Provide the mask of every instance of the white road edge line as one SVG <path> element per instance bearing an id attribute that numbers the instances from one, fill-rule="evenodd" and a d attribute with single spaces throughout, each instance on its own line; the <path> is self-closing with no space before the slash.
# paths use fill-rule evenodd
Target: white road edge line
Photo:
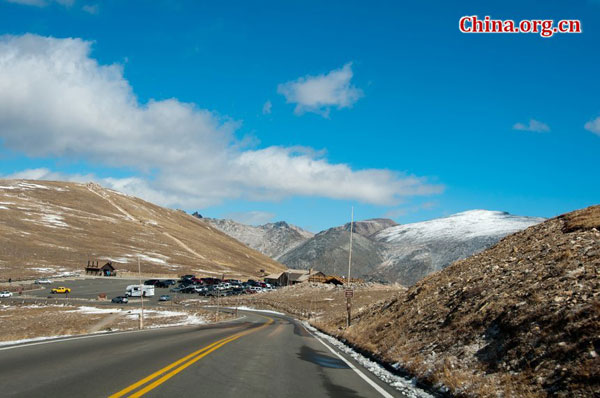
<path id="1" fill-rule="evenodd" d="M 358 369 L 349 361 L 337 352 L 323 341 L 317 336 L 309 330 L 301 323 L 304 329 L 322 344 L 330 351 L 338 357 L 343 361 L 354 371 L 363 379 L 385 398 L 395 398 L 382 388 L 367 376 Z"/>
<path id="2" fill-rule="evenodd" d="M 103 332 L 95 334 L 58 338 L 29 343 L 19 344 L 6 347 L 0 347 L 0 351 L 47 344 L 62 342 L 67 341 L 83 339 L 118 335 L 122 334 L 126 334 L 144 332 L 162 330 L 170 328 L 168 327 L 155 328 L 140 330 L 135 330 L 116 332 Z M 204 324 L 202 325 L 211 325 L 239 320 L 244 318 L 247 316 L 243 316 L 236 319 Z M 176 327 L 197 326 L 199 325 L 176 325 L 170 327 Z"/>

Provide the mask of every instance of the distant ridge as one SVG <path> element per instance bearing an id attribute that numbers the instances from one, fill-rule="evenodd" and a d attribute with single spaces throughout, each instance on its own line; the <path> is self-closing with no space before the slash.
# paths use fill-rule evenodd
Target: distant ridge
<path id="1" fill-rule="evenodd" d="M 204 218 L 203 220 L 216 228 L 254 249 L 274 259 L 277 259 L 290 250 L 314 236 L 311 232 L 283 221 L 256 226 L 251 226 L 227 219 Z"/>

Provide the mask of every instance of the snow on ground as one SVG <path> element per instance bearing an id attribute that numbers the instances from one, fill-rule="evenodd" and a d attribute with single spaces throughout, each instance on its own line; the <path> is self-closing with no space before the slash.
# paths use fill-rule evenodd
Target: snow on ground
<path id="1" fill-rule="evenodd" d="M 42 185 L 30 183 L 23 182 L 19 182 L 17 185 L 18 187 L 28 189 L 50 189 L 47 187 Z"/>
<path id="2" fill-rule="evenodd" d="M 434 398 L 432 395 L 417 387 L 413 381 L 404 378 L 393 374 L 378 364 L 358 353 L 338 340 L 330 336 L 320 332 L 303 320 L 303 325 L 314 334 L 323 340 L 325 340 L 339 350 L 348 355 L 384 382 L 407 396 L 411 398 Z"/>
<path id="3" fill-rule="evenodd" d="M 199 273 L 203 273 L 216 274 L 222 274 L 219 272 L 211 271 L 197 268 L 193 270 Z"/>
<path id="4" fill-rule="evenodd" d="M 41 218 L 43 222 L 45 222 L 47 226 L 55 228 L 56 227 L 69 227 L 69 225 L 64 222 L 64 218 L 61 216 L 57 214 L 43 214 Z"/>
<path id="5" fill-rule="evenodd" d="M 66 312 L 77 312 L 85 314 L 103 314 L 119 312 L 121 311 L 121 309 L 107 308 L 101 308 L 86 306 L 81 306 L 77 309 L 68 311 Z"/>
<path id="6" fill-rule="evenodd" d="M 99 257 L 99 259 L 104 260 L 105 260 L 117 263 L 129 263 L 129 261 L 130 259 L 126 257 Z"/>
<path id="7" fill-rule="evenodd" d="M 284 313 L 270 310 L 265 310 L 257 309 L 250 307 L 243 306 L 239 306 L 237 307 L 226 307 L 224 308 L 231 309 L 235 309 L 255 312 L 268 313 L 279 315 L 285 315 Z"/>
<path id="8" fill-rule="evenodd" d="M 455 238 L 459 237 L 466 240 L 484 236 L 502 236 L 522 230 L 545 220 L 541 218 L 515 216 L 504 212 L 483 210 L 472 210 L 455 214 L 447 217 L 416 223 L 400 225 L 387 228 L 375 235 L 376 240 L 388 242 L 395 242 L 403 240 L 415 240 L 415 241 L 446 237 Z"/>
<path id="9" fill-rule="evenodd" d="M 56 271 L 54 268 L 44 267 L 30 267 L 28 269 L 42 273 L 52 273 Z"/>
<path id="10" fill-rule="evenodd" d="M 172 326 L 199 325 L 207 323 L 207 321 L 201 316 L 180 311 L 164 310 L 144 309 L 144 319 L 183 318 L 177 322 L 160 325 L 147 326 L 147 328 L 154 328 Z M 84 314 L 101 314 L 120 313 L 130 319 L 138 319 L 142 309 L 101 308 L 88 306 L 80 306 L 76 309 L 67 312 L 78 312 Z"/>
<path id="11" fill-rule="evenodd" d="M 7 341 L 0 342 L 0 347 L 3 346 L 20 344 L 34 342 L 48 340 L 74 336 L 72 335 L 58 335 L 54 336 L 47 336 L 32 338 L 23 339 L 19 340 Z"/>
<path id="12" fill-rule="evenodd" d="M 169 258 L 168 257 L 155 253 L 149 253 L 151 254 L 158 257 L 153 257 L 145 254 L 141 254 L 133 255 L 128 254 L 125 256 L 130 257 L 139 257 L 140 259 L 141 260 L 165 265 L 168 263 L 164 260 Z M 159 258 L 159 257 L 163 257 L 164 258 Z"/>
<path id="13" fill-rule="evenodd" d="M 144 318 L 158 318 L 181 317 L 186 316 L 182 321 L 175 323 L 171 323 L 163 325 L 157 325 L 151 326 L 148 328 L 155 328 L 171 326 L 198 325 L 208 323 L 202 316 L 200 316 L 186 312 L 175 311 L 161 310 L 144 310 Z M 129 318 L 138 319 L 139 315 L 141 311 L 140 309 L 129 310 L 127 317 Z"/>

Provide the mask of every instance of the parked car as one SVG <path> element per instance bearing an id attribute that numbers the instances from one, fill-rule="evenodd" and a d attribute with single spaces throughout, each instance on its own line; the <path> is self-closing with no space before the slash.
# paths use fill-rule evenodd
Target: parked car
<path id="1" fill-rule="evenodd" d="M 53 288 L 51 291 L 51 293 L 55 294 L 58 293 L 63 294 L 70 293 L 71 291 L 71 289 L 66 287 L 56 287 L 58 288 Z"/>
<path id="2" fill-rule="evenodd" d="M 6 291 L 1 291 L 0 294 L 0 298 L 4 298 L 11 297 L 13 295 L 12 292 Z"/>
<path id="3" fill-rule="evenodd" d="M 234 287 L 231 291 L 232 295 L 237 295 L 244 294 L 244 290 L 241 286 L 239 287 Z"/>
<path id="4" fill-rule="evenodd" d="M 171 288 L 170 291 L 171 292 L 177 293 L 182 292 L 180 291 L 184 288 L 182 287 L 173 287 L 175 288 Z"/>
<path id="5" fill-rule="evenodd" d="M 111 301 L 113 303 L 121 303 L 123 304 L 128 303 L 128 298 L 125 296 L 116 296 L 118 297 L 114 297 Z"/>
<path id="6" fill-rule="evenodd" d="M 152 279 L 144 281 L 144 285 L 154 285 L 160 281 L 157 279 Z"/>
<path id="7" fill-rule="evenodd" d="M 194 291 L 200 295 L 202 295 L 209 289 L 205 286 L 196 286 Z"/>
<path id="8" fill-rule="evenodd" d="M 43 279 L 38 279 L 33 283 L 38 284 L 51 284 L 52 282 L 51 280 L 46 278 L 41 278 Z"/>
<path id="9" fill-rule="evenodd" d="M 185 281 L 190 281 L 195 278 L 195 275 L 189 274 L 188 275 L 184 275 L 180 277 L 180 283 L 183 283 Z"/>
<path id="10" fill-rule="evenodd" d="M 168 288 L 172 285 L 166 281 L 158 281 L 154 286 L 157 288 Z"/>
<path id="11" fill-rule="evenodd" d="M 174 285 L 176 284 L 176 280 L 172 279 L 168 279 L 163 282 L 165 282 L 169 284 L 170 285 Z"/>
<path id="12" fill-rule="evenodd" d="M 162 295 L 159 297 L 159 301 L 169 301 L 171 300 L 171 296 L 169 295 Z"/>

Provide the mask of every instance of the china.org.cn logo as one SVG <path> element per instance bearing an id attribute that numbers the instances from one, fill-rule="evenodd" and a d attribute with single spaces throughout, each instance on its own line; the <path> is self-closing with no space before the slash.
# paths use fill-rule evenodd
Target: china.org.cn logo
<path id="1" fill-rule="evenodd" d="M 560 20 L 556 22 L 551 19 L 526 19 L 516 22 L 510 19 L 492 19 L 489 15 L 481 19 L 475 15 L 470 16 L 464 16 L 459 19 L 459 30 L 463 33 L 531 33 L 538 34 L 542 37 L 547 38 L 559 33 L 582 33 L 581 25 L 581 21 L 577 19 L 570 19 Z"/>

